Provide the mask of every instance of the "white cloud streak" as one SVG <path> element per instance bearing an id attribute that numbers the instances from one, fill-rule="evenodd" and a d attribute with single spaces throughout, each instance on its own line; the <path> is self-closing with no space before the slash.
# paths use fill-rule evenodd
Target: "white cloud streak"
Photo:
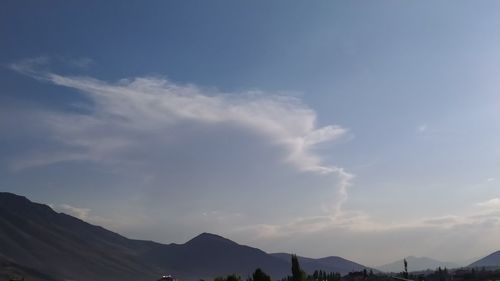
<path id="1" fill-rule="evenodd" d="M 347 191 L 353 176 L 342 168 L 324 163 L 314 151 L 315 145 L 337 140 L 347 134 L 348 130 L 338 125 L 318 127 L 316 113 L 296 98 L 283 96 L 271 95 L 256 91 L 239 93 L 208 92 L 194 85 L 180 85 L 163 78 L 153 77 L 142 77 L 121 80 L 116 83 L 110 83 L 88 77 L 60 75 L 43 69 L 50 59 L 40 58 L 21 61 L 11 65 L 11 69 L 47 82 L 77 90 L 85 94 L 94 103 L 91 114 L 67 114 L 55 113 L 45 115 L 43 121 L 52 129 L 54 139 L 63 145 L 63 148 L 47 155 L 43 154 L 33 155 L 15 162 L 12 167 L 17 170 L 66 161 L 94 161 L 100 163 L 122 161 L 119 157 L 120 153 L 140 145 L 135 136 L 145 132 L 169 131 L 173 126 L 186 121 L 204 124 L 236 126 L 260 135 L 287 152 L 283 161 L 292 165 L 301 171 L 321 175 L 334 175 L 339 179 L 338 196 L 334 209 L 334 215 L 340 215 L 342 205 L 347 199 Z"/>
<path id="2" fill-rule="evenodd" d="M 70 204 L 61 204 L 54 208 L 61 212 L 66 213 L 70 215 L 78 218 L 82 220 L 87 220 L 89 216 L 89 214 L 91 210 L 87 208 L 81 208 L 69 205 Z"/>
<path id="3" fill-rule="evenodd" d="M 362 212 L 343 212 L 339 215 L 335 216 L 321 216 L 304 218 L 300 218 L 284 224 L 262 224 L 246 226 L 235 230 L 235 233 L 250 233 L 249 237 L 255 237 L 259 239 L 272 240 L 299 235 L 315 233 L 334 233 L 338 230 L 347 231 L 350 233 L 396 233 L 404 231 L 427 230 L 433 230 L 460 231 L 466 229 L 493 228 L 500 229 L 500 213 L 496 210 L 491 210 L 492 204 L 496 208 L 500 207 L 500 201 L 494 200 L 486 201 L 487 210 L 467 215 L 460 216 L 456 215 L 450 215 L 431 217 L 403 222 L 384 222 L 370 216 Z"/>
<path id="4" fill-rule="evenodd" d="M 492 198 L 492 199 L 482 202 L 478 203 L 477 205 L 480 207 L 491 209 L 500 209 L 500 198 Z"/>

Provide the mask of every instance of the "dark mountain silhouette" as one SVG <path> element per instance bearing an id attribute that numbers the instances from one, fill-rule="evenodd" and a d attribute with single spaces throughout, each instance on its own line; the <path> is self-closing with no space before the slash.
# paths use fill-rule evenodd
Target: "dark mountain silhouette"
<path id="1" fill-rule="evenodd" d="M 321 270 L 329 272 L 339 272 L 342 274 L 344 274 L 355 271 L 360 271 L 364 269 L 371 269 L 365 266 L 343 258 L 335 256 L 332 256 L 321 258 L 316 259 L 298 256 L 298 258 L 301 268 L 307 272 L 311 273 L 315 270 Z M 276 257 L 285 261 L 290 261 L 290 254 L 284 253 L 273 253 L 272 256 Z"/>
<path id="2" fill-rule="evenodd" d="M 156 243 L 141 241 L 131 240 L 98 226 L 92 225 L 78 219 L 62 213 L 56 213 L 48 206 L 32 202 L 23 197 L 8 193 L 0 193 L 0 254 L 12 260 L 17 263 L 61 278 L 75 280 L 154 280 L 163 270 L 144 261 L 142 254 L 155 247 Z"/>
<path id="3" fill-rule="evenodd" d="M 441 261 L 426 257 L 421 257 L 409 256 L 405 258 L 408 263 L 408 271 L 412 272 L 415 271 L 421 271 L 429 269 L 434 270 L 439 267 L 444 268 L 456 268 L 460 266 L 454 263 Z M 396 261 L 391 263 L 376 267 L 376 269 L 385 272 L 399 272 L 403 271 L 403 259 Z"/>
<path id="4" fill-rule="evenodd" d="M 9 193 L 0 193 L 0 257 L 8 259 L 12 262 L 57 278 L 77 281 L 154 280 L 165 273 L 172 274 L 182 280 L 210 279 L 217 276 L 235 273 L 245 278 L 259 267 L 277 279 L 290 274 L 290 256 L 270 255 L 259 249 L 241 245 L 217 235 L 204 233 L 183 244 L 162 244 L 149 241 L 132 240 L 98 226 L 93 225 L 63 213 L 58 213 L 45 205 L 31 202 L 27 198 Z M 330 257 L 318 260 L 303 258 L 304 269 L 309 270 L 321 269 L 329 271 L 346 272 L 364 266 L 336 257 Z"/>
<path id="5" fill-rule="evenodd" d="M 283 261 L 272 256 L 256 248 L 240 245 L 228 239 L 213 234 L 203 233 L 184 244 L 179 245 L 173 244 L 155 249 L 154 251 L 148 253 L 147 258 L 150 261 L 161 261 L 161 264 L 171 269 L 174 274 L 188 277 L 189 278 L 209 278 L 230 273 L 237 273 L 245 277 L 250 276 L 258 266 L 276 278 L 286 276 L 290 270 L 289 262 Z"/>
<path id="6" fill-rule="evenodd" d="M 489 255 L 474 262 L 467 267 L 500 267 L 500 251 L 497 251 Z"/>

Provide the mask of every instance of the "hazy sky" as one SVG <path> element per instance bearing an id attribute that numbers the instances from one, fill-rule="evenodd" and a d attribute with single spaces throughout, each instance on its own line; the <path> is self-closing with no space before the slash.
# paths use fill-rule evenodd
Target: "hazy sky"
<path id="1" fill-rule="evenodd" d="M 428 256 L 442 260 L 459 261 L 481 256 L 500 248 L 500 1 L 153 1 L 5 1 L 0 12 L 0 189 L 20 194 L 132 238 L 181 243 L 202 232 L 212 232 L 269 252 L 284 251 L 314 257 L 337 255 L 369 265 L 379 265 L 409 255 Z"/>

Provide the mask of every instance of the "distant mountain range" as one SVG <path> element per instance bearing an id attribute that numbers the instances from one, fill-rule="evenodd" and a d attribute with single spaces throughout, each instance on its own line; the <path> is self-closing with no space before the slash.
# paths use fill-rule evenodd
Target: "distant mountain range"
<path id="1" fill-rule="evenodd" d="M 440 261 L 426 257 L 422 257 L 408 256 L 406 258 L 408 265 L 408 272 L 419 271 L 423 271 L 429 269 L 434 270 L 439 267 L 444 268 L 456 268 L 460 265 L 453 263 Z M 396 261 L 391 263 L 376 267 L 376 269 L 385 272 L 399 272 L 403 271 L 404 263 L 403 259 Z"/>
<path id="2" fill-rule="evenodd" d="M 332 256 L 316 259 L 298 256 L 299 263 L 302 269 L 310 273 L 320 269 L 324 271 L 331 272 L 339 272 L 343 274 L 350 272 L 361 271 L 364 269 L 371 269 L 365 266 L 343 258 L 335 256 Z M 288 262 L 291 258 L 291 254 L 285 253 L 273 253 L 271 255 L 280 259 Z"/>
<path id="3" fill-rule="evenodd" d="M 80 281 L 92 280 L 97 281 L 129 280 L 140 281 L 156 280 L 158 276 L 169 273 L 183 280 L 210 280 L 214 277 L 235 273 L 245 277 L 250 276 L 255 269 L 260 267 L 274 278 L 280 278 L 290 274 L 290 254 L 269 254 L 259 249 L 241 245 L 217 235 L 204 233 L 183 244 L 162 244 L 149 241 L 132 240 L 98 226 L 93 225 L 63 213 L 58 213 L 45 205 L 31 202 L 27 198 L 9 193 L 0 193 L 0 257 L 5 258 L 7 265 L 0 274 L 5 273 L 7 268 L 43 275 L 36 280 L 51 280 L 62 279 Z M 301 257 L 300 261 L 304 269 L 310 272 L 314 270 L 333 271 L 344 274 L 351 271 L 367 268 L 363 265 L 337 257 L 331 257 L 316 259 Z"/>

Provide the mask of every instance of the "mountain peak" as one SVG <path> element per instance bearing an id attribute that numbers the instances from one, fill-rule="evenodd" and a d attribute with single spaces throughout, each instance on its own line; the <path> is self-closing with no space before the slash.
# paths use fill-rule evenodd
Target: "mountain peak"
<path id="1" fill-rule="evenodd" d="M 25 197 L 13 193 L 5 192 L 0 192 L 0 202 L 8 202 L 8 201 L 12 202 L 16 202 L 20 203 L 21 202 L 25 203 L 29 203 L 32 202 Z"/>
<path id="2" fill-rule="evenodd" d="M 210 233 L 204 232 L 188 241 L 186 244 L 201 243 L 212 243 L 214 242 L 232 244 L 238 244 L 228 239 L 218 235 Z"/>

